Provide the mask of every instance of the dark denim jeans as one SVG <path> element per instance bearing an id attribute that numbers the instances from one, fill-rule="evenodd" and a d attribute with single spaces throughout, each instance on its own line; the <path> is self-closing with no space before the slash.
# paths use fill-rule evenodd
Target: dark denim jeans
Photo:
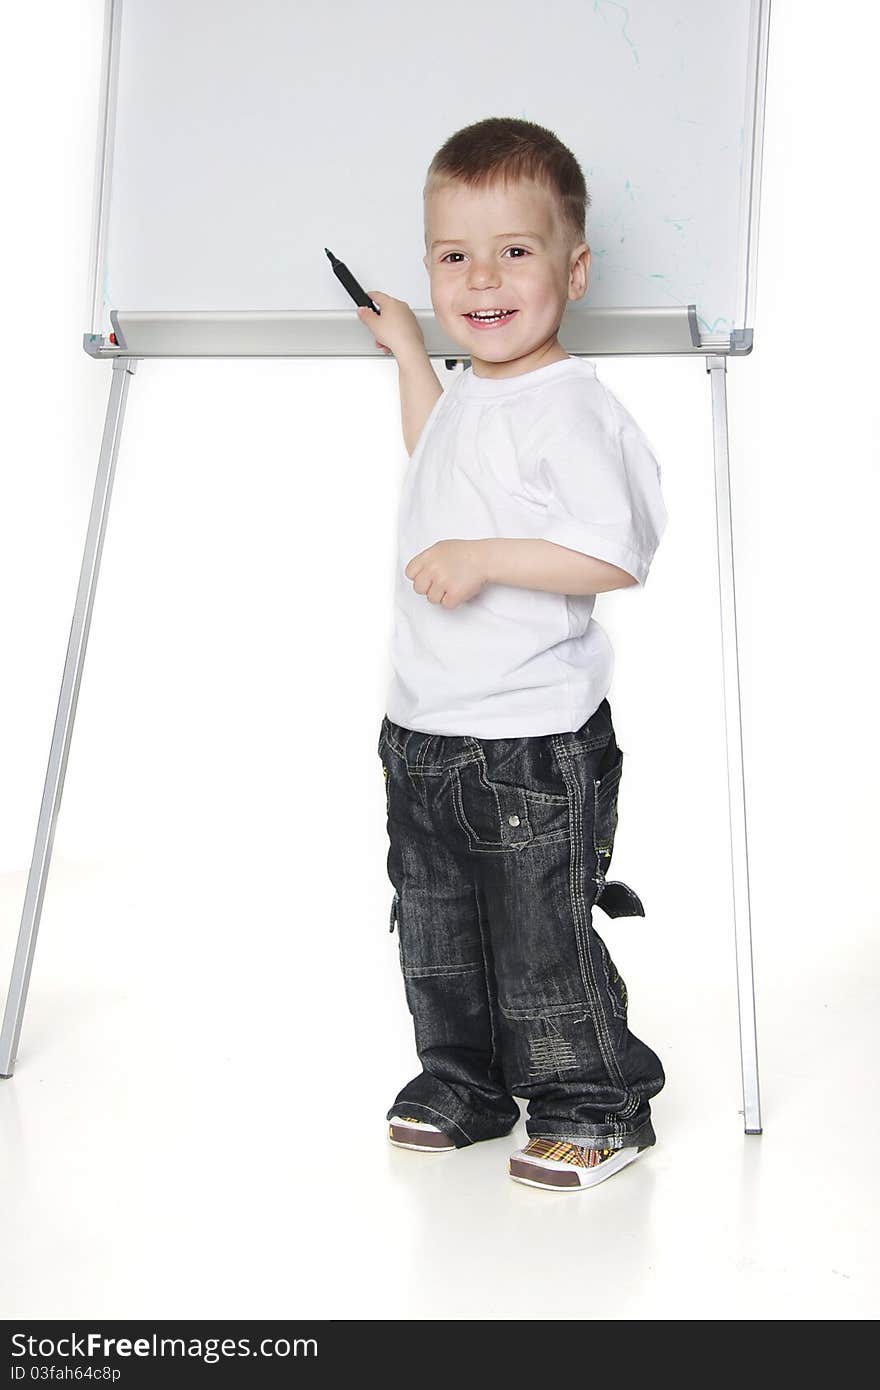
<path id="1" fill-rule="evenodd" d="M 387 1115 L 411 1114 L 442 1127 L 458 1147 L 507 1134 L 520 1117 L 514 1095 L 528 1100 L 528 1135 L 572 1138 L 594 1147 L 651 1146 L 655 1141 L 648 1102 L 666 1082 L 660 1059 L 627 1028 L 627 990 L 591 920 L 596 903 L 610 916 L 645 915 L 642 903 L 627 885 L 605 879 L 614 843 L 623 754 L 617 746 L 607 699 L 578 731 L 528 737 L 488 739 L 430 734 L 406 729 L 383 717 L 378 748 L 386 779 L 389 877 L 392 883 L 391 930 L 397 922 L 400 960 L 422 1072 L 401 1089 Z"/>

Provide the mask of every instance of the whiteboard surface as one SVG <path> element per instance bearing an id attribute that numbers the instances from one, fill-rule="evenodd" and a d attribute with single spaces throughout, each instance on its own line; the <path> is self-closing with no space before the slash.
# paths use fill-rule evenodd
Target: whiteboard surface
<path id="1" fill-rule="evenodd" d="M 629 5 L 568 0 L 488 0 L 466 10 L 448 11 L 391 0 L 366 5 L 330 0 L 320 5 L 264 0 L 110 0 L 114 40 L 107 68 L 107 113 L 100 152 L 90 332 L 108 335 L 111 310 L 355 310 L 323 252 L 327 245 L 363 284 L 405 300 L 417 311 L 431 311 L 424 243 L 422 192 L 429 159 L 454 130 L 491 115 L 517 116 L 550 127 L 579 159 L 592 201 L 586 222 L 592 262 L 587 296 L 566 310 L 566 320 L 584 309 L 696 307 L 701 342 L 727 346 L 732 330 L 745 328 L 752 300 L 763 88 L 759 0 L 632 0 Z"/>

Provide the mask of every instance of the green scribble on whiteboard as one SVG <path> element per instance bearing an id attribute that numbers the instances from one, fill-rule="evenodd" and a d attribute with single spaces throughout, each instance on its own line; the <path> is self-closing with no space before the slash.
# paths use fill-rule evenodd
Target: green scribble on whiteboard
<path id="1" fill-rule="evenodd" d="M 610 4 L 616 9 L 622 11 L 624 17 L 622 26 L 620 31 L 622 36 L 630 46 L 635 61 L 638 66 L 639 62 L 638 51 L 626 31 L 629 20 L 629 12 L 625 6 L 614 1 L 616 0 L 594 0 L 594 12 L 600 14 L 603 19 L 605 19 L 605 15 L 600 13 L 602 4 Z"/>

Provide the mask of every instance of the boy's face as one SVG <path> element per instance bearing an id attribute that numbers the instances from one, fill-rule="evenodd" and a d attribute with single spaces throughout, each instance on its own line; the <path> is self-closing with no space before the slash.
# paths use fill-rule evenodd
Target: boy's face
<path id="1" fill-rule="evenodd" d="M 455 181 L 432 188 L 425 201 L 426 254 L 423 261 L 429 273 L 432 303 L 437 320 L 452 340 L 470 355 L 476 376 L 511 378 L 568 356 L 556 337 L 567 301 L 582 299 L 588 284 L 590 250 L 585 242 L 574 244 L 558 225 L 552 195 L 529 180 L 503 187 L 472 189 Z M 480 310 L 514 310 L 513 315 L 493 326 L 479 327 L 466 314 Z"/>

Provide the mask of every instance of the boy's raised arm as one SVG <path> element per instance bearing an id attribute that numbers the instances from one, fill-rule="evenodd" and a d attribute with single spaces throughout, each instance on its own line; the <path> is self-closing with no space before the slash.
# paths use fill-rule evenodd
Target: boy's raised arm
<path id="1" fill-rule="evenodd" d="M 443 389 L 435 374 L 427 354 L 423 347 L 420 352 L 414 351 L 411 356 L 398 357 L 399 381 L 402 427 L 407 453 L 412 455 L 425 424 L 436 402 L 443 393 Z"/>
<path id="2" fill-rule="evenodd" d="M 435 374 L 425 348 L 423 336 L 417 319 L 407 304 L 375 290 L 368 290 L 369 295 L 382 311 L 378 316 L 368 305 L 357 308 L 358 317 L 373 334 L 378 347 L 386 353 L 393 353 L 398 363 L 402 428 L 407 452 L 412 455 L 428 417 L 443 389 Z M 381 333 L 381 340 L 374 336 Z"/>

